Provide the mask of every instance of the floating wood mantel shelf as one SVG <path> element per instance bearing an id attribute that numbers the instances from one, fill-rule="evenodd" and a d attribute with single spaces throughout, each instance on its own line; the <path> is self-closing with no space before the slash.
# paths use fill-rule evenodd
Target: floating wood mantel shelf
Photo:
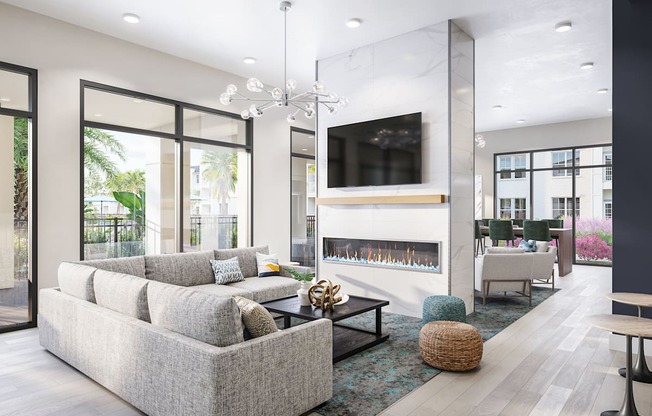
<path id="1" fill-rule="evenodd" d="M 433 194 L 431 195 L 415 195 L 393 196 L 372 196 L 350 197 L 337 197 L 317 198 L 316 203 L 319 205 L 365 205 L 388 204 L 440 204 L 446 202 L 446 195 L 440 194 Z"/>

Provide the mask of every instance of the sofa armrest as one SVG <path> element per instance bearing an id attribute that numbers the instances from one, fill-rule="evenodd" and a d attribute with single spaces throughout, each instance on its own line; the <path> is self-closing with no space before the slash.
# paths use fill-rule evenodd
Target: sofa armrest
<path id="1" fill-rule="evenodd" d="M 288 269 L 291 269 L 296 271 L 300 273 L 312 273 L 314 276 L 315 270 L 313 267 L 302 266 L 298 265 L 285 265 L 281 264 L 280 267 L 280 275 L 286 277 L 292 278 L 292 277 L 288 271 Z"/>

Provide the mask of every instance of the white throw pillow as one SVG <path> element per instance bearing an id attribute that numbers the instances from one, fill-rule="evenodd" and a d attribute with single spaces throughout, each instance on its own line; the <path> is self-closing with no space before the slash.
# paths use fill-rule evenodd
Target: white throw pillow
<path id="1" fill-rule="evenodd" d="M 258 272 L 258 277 L 279 276 L 280 274 L 280 268 L 277 254 L 268 254 L 256 253 L 257 264 Z"/>
<path id="2" fill-rule="evenodd" d="M 549 242 L 543 241 L 537 241 L 536 244 L 536 249 L 535 251 L 539 253 L 544 253 L 548 251 L 549 246 Z"/>

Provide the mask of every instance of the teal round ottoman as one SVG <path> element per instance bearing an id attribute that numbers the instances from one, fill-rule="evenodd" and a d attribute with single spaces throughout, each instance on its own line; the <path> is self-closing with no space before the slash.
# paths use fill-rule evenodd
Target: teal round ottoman
<path id="1" fill-rule="evenodd" d="M 423 311 L 422 315 L 424 324 L 433 321 L 447 321 L 466 322 L 466 312 L 464 300 L 454 296 L 436 295 L 434 296 L 430 296 L 425 299 L 423 305 Z"/>

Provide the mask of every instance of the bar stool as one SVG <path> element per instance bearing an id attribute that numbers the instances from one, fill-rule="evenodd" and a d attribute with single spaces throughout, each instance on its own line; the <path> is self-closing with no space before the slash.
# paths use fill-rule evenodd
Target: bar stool
<path id="1" fill-rule="evenodd" d="M 475 255 L 477 258 L 479 249 L 480 249 L 481 253 L 484 254 L 484 237 L 481 232 L 480 225 L 481 220 L 475 220 L 475 238 L 476 242 L 475 251 Z"/>

